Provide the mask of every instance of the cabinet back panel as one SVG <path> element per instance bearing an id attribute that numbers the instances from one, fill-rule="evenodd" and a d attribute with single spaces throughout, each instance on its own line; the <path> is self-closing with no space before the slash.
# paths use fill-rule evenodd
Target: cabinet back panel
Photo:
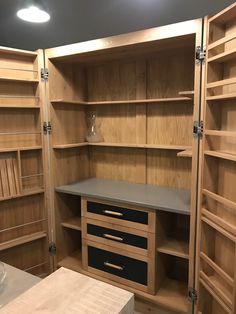
<path id="1" fill-rule="evenodd" d="M 106 179 L 121 180 L 137 183 L 145 183 L 146 179 L 146 151 L 142 149 L 119 148 L 101 147 L 90 147 L 89 151 L 90 159 L 90 176 L 100 178 Z"/>
<path id="2" fill-rule="evenodd" d="M 53 127 L 56 131 L 52 133 L 52 137 L 53 145 L 60 144 L 66 144 L 84 142 L 85 140 L 87 130 L 86 117 L 85 111 L 83 107 L 79 107 L 75 105 L 67 104 L 56 104 L 52 112 L 51 117 L 51 122 Z"/>
<path id="3" fill-rule="evenodd" d="M 183 188 L 188 189 L 191 185 L 191 160 L 183 158 L 176 157 L 177 152 L 169 150 L 147 150 L 147 184 L 152 184 L 156 185 L 173 187 L 178 188 Z"/>
<path id="4" fill-rule="evenodd" d="M 13 82 L 15 83 L 9 82 L 1 82 L 0 87 L 0 95 L 9 95 L 14 96 L 18 95 L 23 96 L 35 96 L 36 94 L 36 87 L 32 84 L 20 82 Z"/>
<path id="5" fill-rule="evenodd" d="M 87 95 L 86 86 L 85 73 L 83 68 L 78 66 L 78 65 L 66 63 L 53 63 L 49 61 L 48 68 L 50 77 L 50 81 L 49 96 L 50 100 L 56 99 L 73 100 L 85 100 Z"/>
<path id="6" fill-rule="evenodd" d="M 106 64 L 99 65 L 87 68 L 88 90 L 88 100 L 91 101 L 114 100 L 120 100 L 137 99 L 137 95 L 138 91 L 137 86 L 140 79 L 142 80 L 142 77 L 138 76 L 137 69 L 138 63 L 135 61 L 114 61 Z"/>
<path id="7" fill-rule="evenodd" d="M 88 157 L 87 148 L 83 147 L 84 148 L 75 148 L 67 150 L 55 151 L 54 152 L 53 165 L 54 169 L 53 174 L 54 172 L 54 182 L 55 186 L 65 185 L 77 181 L 85 179 L 89 177 L 89 164 Z"/>
<path id="8" fill-rule="evenodd" d="M 38 60 L 34 57 L 20 56 L 13 55 L 9 53 L 7 54 L 3 53 L 5 54 L 0 53 L 0 68 L 10 68 L 17 69 L 26 70 L 30 71 L 37 70 L 35 67 L 35 60 Z"/>
<path id="9" fill-rule="evenodd" d="M 157 53 L 155 58 L 149 59 L 147 62 L 147 98 L 156 98 L 173 97 L 177 97 L 180 91 L 189 91 L 193 90 L 194 80 L 194 47 L 193 49 L 179 50 L 174 50 L 168 54 L 168 52 L 162 53 Z"/>
<path id="10" fill-rule="evenodd" d="M 187 145 L 191 146 L 193 139 L 192 135 L 193 113 L 193 105 L 188 102 L 186 103 L 171 103 L 151 104 L 147 105 L 147 143 L 150 144 L 178 145 Z"/>

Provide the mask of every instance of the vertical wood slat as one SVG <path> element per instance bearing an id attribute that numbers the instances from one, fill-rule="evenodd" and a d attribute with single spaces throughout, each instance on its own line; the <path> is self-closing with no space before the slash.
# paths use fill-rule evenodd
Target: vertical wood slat
<path id="1" fill-rule="evenodd" d="M 19 180 L 19 176 L 17 166 L 17 160 L 13 156 L 10 156 L 0 159 L 0 197 L 4 199 L 5 198 L 18 195 L 20 193 Z"/>

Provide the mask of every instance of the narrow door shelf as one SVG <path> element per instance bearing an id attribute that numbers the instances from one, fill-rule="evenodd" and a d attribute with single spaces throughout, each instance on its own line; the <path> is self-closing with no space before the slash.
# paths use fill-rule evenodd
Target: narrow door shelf
<path id="1" fill-rule="evenodd" d="M 75 195 L 97 198 L 105 200 L 114 201 L 149 208 L 171 212 L 186 215 L 190 215 L 190 191 L 185 189 L 180 189 L 144 184 L 136 184 L 123 181 L 117 181 L 94 178 L 90 178 L 85 180 L 68 185 L 58 187 L 54 190 L 58 192 Z"/>

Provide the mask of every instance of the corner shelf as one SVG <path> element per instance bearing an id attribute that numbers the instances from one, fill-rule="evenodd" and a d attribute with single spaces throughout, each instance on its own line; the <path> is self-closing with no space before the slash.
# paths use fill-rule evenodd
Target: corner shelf
<path id="1" fill-rule="evenodd" d="M 48 235 L 44 232 L 38 232 L 36 233 L 16 238 L 16 239 L 5 242 L 0 244 L 0 251 L 6 250 L 13 247 L 21 245 L 26 243 L 35 241 L 46 237 Z"/>
<path id="2" fill-rule="evenodd" d="M 65 144 L 61 144 L 55 145 L 54 144 L 53 149 L 66 149 L 80 147 L 88 146 L 88 143 L 87 142 L 83 142 L 81 143 Z"/>
<path id="3" fill-rule="evenodd" d="M 65 267 L 70 269 L 74 271 L 81 272 L 82 272 L 82 254 L 81 250 L 74 251 L 71 255 L 67 256 L 59 262 L 57 264 L 58 267 Z"/>
<path id="4" fill-rule="evenodd" d="M 61 224 L 63 227 L 75 230 L 81 231 L 81 217 L 73 217 L 75 218 L 68 219 L 68 220 L 61 223 Z"/>
<path id="5" fill-rule="evenodd" d="M 146 99 L 127 100 L 123 100 L 97 101 L 78 101 L 62 99 L 52 99 L 51 102 L 53 104 L 59 104 L 63 103 L 79 105 L 91 105 L 89 106 L 96 105 L 103 105 L 112 104 L 116 105 L 121 104 L 137 104 L 156 103 L 174 102 L 191 101 L 193 100 L 189 97 L 189 93 L 192 93 L 190 92 L 186 92 L 184 93 L 188 93 L 188 97 L 172 97 L 166 98 Z"/>
<path id="6" fill-rule="evenodd" d="M 192 149 L 187 149 L 178 153 L 177 154 L 178 157 L 185 157 L 192 158 Z"/>
<path id="7" fill-rule="evenodd" d="M 158 252 L 174 256 L 186 259 L 189 259 L 189 245 L 187 242 L 179 240 L 173 239 L 167 239 L 164 243 L 157 248 L 157 250 Z"/>

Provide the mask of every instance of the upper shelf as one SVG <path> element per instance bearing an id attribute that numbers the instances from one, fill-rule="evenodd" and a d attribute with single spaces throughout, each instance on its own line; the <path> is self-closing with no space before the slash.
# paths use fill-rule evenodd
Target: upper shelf
<path id="1" fill-rule="evenodd" d="M 0 81 L 12 81 L 17 82 L 32 83 L 39 83 L 39 80 L 38 79 L 28 78 L 23 78 L 17 77 L 19 78 L 14 77 L 2 76 L 0 76 Z"/>
<path id="2" fill-rule="evenodd" d="M 215 62 L 222 63 L 227 62 L 231 60 L 236 58 L 236 49 L 232 49 L 232 50 L 227 51 L 219 54 L 210 58 L 208 58 L 208 63 Z"/>
<path id="3" fill-rule="evenodd" d="M 115 104 L 113 105 L 122 104 L 137 104 L 156 103 L 175 102 L 192 101 L 191 97 L 172 97 L 168 98 L 164 98 L 148 99 L 126 100 L 120 100 L 100 101 L 76 101 L 65 99 L 55 99 L 51 100 L 51 103 L 55 104 L 59 104 L 63 103 L 79 105 L 98 105 Z"/>
<path id="4" fill-rule="evenodd" d="M 93 178 L 89 179 L 72 184 L 58 187 L 54 190 L 58 192 L 81 196 L 93 197 L 105 200 L 114 201 L 149 208 L 182 214 L 186 215 L 190 214 L 190 190 L 156 186 L 154 185 L 129 183 L 124 181 L 118 181 Z"/>

